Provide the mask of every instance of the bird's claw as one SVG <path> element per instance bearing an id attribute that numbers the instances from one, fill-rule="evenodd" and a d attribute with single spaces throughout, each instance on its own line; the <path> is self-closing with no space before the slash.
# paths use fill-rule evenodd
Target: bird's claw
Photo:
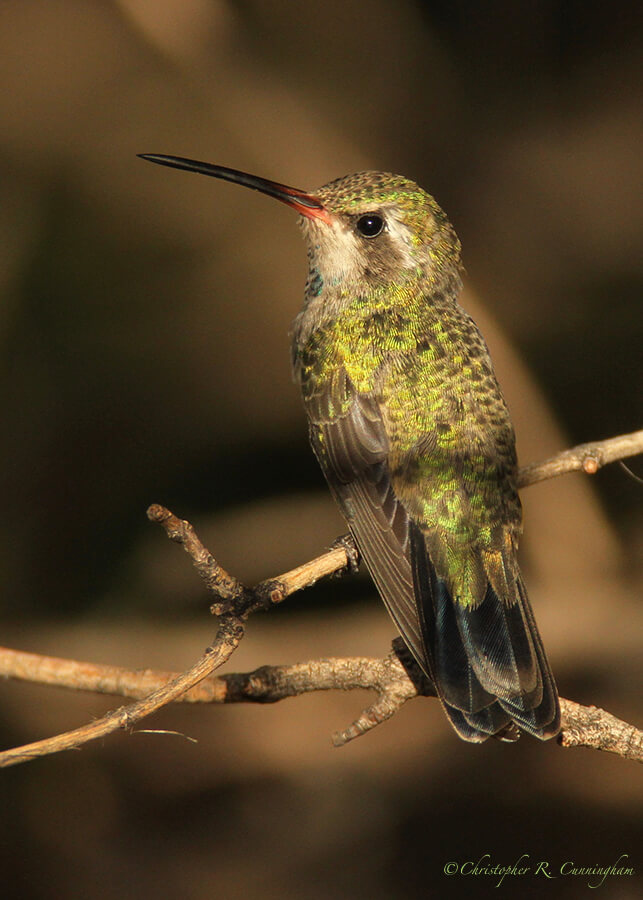
<path id="1" fill-rule="evenodd" d="M 361 556 L 357 548 L 352 535 L 348 533 L 338 537 L 333 542 L 330 549 L 340 548 L 345 552 L 347 560 L 346 568 L 341 570 L 338 574 L 343 575 L 343 574 L 354 575 L 358 572 L 361 560 Z"/>

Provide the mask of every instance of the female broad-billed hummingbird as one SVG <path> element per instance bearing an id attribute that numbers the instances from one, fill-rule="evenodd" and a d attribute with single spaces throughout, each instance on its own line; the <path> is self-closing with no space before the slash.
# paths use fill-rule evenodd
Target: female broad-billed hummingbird
<path id="1" fill-rule="evenodd" d="M 558 733 L 560 716 L 557 693 L 516 559 L 521 521 L 513 427 L 482 336 L 457 299 L 461 289 L 459 240 L 438 203 L 414 182 L 389 173 L 365 172 L 340 178 L 310 193 L 227 168 L 173 156 L 144 154 L 149 161 L 231 181 L 273 196 L 299 212 L 308 246 L 309 269 L 304 306 L 294 322 L 292 347 L 293 371 L 302 391 L 314 452 L 380 594 L 411 653 L 431 680 L 454 729 L 465 740 L 479 742 L 491 736 L 514 740 L 521 730 L 544 740 Z"/>

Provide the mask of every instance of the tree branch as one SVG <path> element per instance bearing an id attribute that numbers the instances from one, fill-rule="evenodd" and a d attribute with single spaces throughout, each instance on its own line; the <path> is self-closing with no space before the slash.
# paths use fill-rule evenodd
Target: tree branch
<path id="1" fill-rule="evenodd" d="M 282 602 L 288 595 L 311 585 L 321 577 L 356 568 L 357 553 L 349 536 L 340 539 L 326 553 L 284 574 L 264 581 L 251 590 L 225 571 L 201 543 L 192 526 L 157 504 L 148 509 L 148 517 L 162 526 L 169 538 L 181 544 L 215 599 L 210 610 L 220 618 L 216 639 L 191 668 L 180 674 L 147 670 L 133 670 L 53 658 L 0 647 L 0 676 L 133 698 L 135 702 L 73 731 L 0 753 L 0 768 L 81 745 L 133 724 L 173 701 L 222 703 L 245 702 L 267 703 L 313 691 L 365 689 L 376 691 L 377 698 L 349 727 L 333 736 L 334 745 L 341 746 L 393 716 L 407 700 L 419 695 L 436 696 L 433 687 L 410 658 L 399 638 L 394 641 L 394 651 L 383 659 L 364 658 L 324 659 L 287 666 L 264 666 L 252 672 L 215 677 L 211 674 L 231 657 L 244 635 L 246 618 L 255 611 Z M 583 746 L 615 753 L 626 758 L 643 761 L 643 732 L 600 709 L 561 699 L 561 731 L 557 740 L 564 747 Z M 643 430 L 604 441 L 581 445 L 542 463 L 527 466 L 518 472 L 521 487 L 579 469 L 591 475 L 605 464 L 643 452 Z"/>
<path id="2" fill-rule="evenodd" d="M 531 464 L 521 468 L 518 475 L 518 487 L 523 488 L 541 481 L 574 471 L 582 471 L 590 475 L 595 474 L 600 468 L 609 463 L 643 453 L 643 429 L 635 432 L 604 440 L 582 444 L 558 454 L 543 462 Z"/>
<path id="3" fill-rule="evenodd" d="M 0 765 L 9 765 L 42 755 L 80 745 L 117 729 L 130 727 L 138 720 L 171 700 L 188 703 L 272 703 L 315 691 L 364 689 L 376 692 L 378 698 L 349 727 L 333 735 L 334 746 L 342 746 L 391 717 L 411 698 L 430 695 L 430 690 L 418 690 L 395 651 L 382 659 L 366 657 L 322 659 L 290 665 L 263 666 L 251 672 L 204 676 L 199 672 L 198 684 L 193 677 L 195 666 L 183 675 L 159 670 L 135 670 L 43 656 L 0 647 L 0 674 L 18 679 L 72 689 L 121 696 L 136 699 L 143 697 L 146 705 L 136 704 L 116 711 L 89 726 L 0 755 Z M 599 708 L 584 706 L 561 697 L 561 730 L 558 740 L 563 747 L 586 747 L 610 752 L 643 763 L 643 732 Z M 179 694 L 179 680 L 185 676 L 191 687 Z M 162 698 L 160 691 L 177 684 L 170 697 Z M 164 701 L 152 704 L 153 697 Z"/>

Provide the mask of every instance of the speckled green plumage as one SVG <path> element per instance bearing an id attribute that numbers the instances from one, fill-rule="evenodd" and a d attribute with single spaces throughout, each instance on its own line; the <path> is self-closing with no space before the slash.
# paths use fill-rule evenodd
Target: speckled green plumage
<path id="1" fill-rule="evenodd" d="M 559 727 L 555 690 L 518 569 L 516 554 L 521 525 L 513 428 L 483 340 L 474 322 L 456 302 L 460 287 L 459 242 L 449 222 L 433 198 L 407 179 L 381 173 L 362 173 L 330 183 L 315 194 L 333 216 L 332 225 L 305 220 L 310 266 L 305 305 L 293 329 L 293 362 L 310 422 L 311 444 L 383 598 L 412 652 L 434 681 L 456 730 L 468 740 L 482 740 L 490 734 L 509 733 L 512 721 L 539 737 L 550 737 Z M 366 213 L 381 215 L 387 226 L 374 240 L 360 237 L 356 224 Z"/>
<path id="2" fill-rule="evenodd" d="M 303 396 L 308 402 L 319 394 L 328 394 L 330 417 L 344 415 L 351 397 L 334 395 L 331 385 L 339 367 L 343 368 L 356 392 L 378 398 L 389 443 L 388 461 L 396 491 L 415 520 L 440 533 L 450 560 L 440 572 L 462 604 L 476 604 L 481 588 L 467 576 L 478 554 L 502 549 L 507 533 L 514 544 L 520 529 L 520 507 L 515 484 L 516 465 L 513 430 L 481 336 L 471 319 L 450 299 L 422 294 L 422 282 L 401 289 L 394 285 L 355 299 L 338 318 L 313 332 L 300 353 L 298 370 Z"/>

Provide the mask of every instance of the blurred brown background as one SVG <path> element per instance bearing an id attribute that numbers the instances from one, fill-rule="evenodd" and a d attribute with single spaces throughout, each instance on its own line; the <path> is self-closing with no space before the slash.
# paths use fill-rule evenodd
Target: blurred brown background
<path id="1" fill-rule="evenodd" d="M 465 303 L 484 329 L 514 416 L 522 461 L 536 460 L 572 444 L 633 430 L 641 426 L 641 4 L 570 2 L 285 2 L 6 0 L 0 7 L 0 262 L 3 424 L 0 612 L 5 644 L 37 652 L 143 667 L 183 668 L 198 656 L 214 631 L 203 592 L 182 553 L 145 520 L 146 505 L 159 501 L 192 520 L 224 565 L 249 582 L 278 573 L 327 547 L 343 529 L 308 447 L 300 401 L 290 380 L 287 330 L 300 302 L 306 259 L 292 214 L 258 194 L 137 161 L 136 152 L 160 152 L 206 159 L 309 189 L 362 167 L 393 170 L 414 178 L 438 197 L 460 234 L 468 273 Z M 58 897 L 265 898 L 445 897 L 485 893 L 488 879 L 443 876 L 444 864 L 489 854 L 506 865 L 528 852 L 531 861 L 608 865 L 625 852 L 641 871 L 641 778 L 634 764 L 587 751 L 564 751 L 524 739 L 517 745 L 459 743 L 434 701 L 414 702 L 393 721 L 342 750 L 331 749 L 328 735 L 349 722 L 367 698 L 354 694 L 299 698 L 271 708 L 168 709 L 148 723 L 198 737 L 198 744 L 160 735 L 117 736 L 81 750 L 6 771 L 0 778 L 0 880 L 3 900 Z M 524 565 L 532 599 L 562 694 L 640 723 L 642 488 L 616 465 L 591 480 L 574 475 L 525 491 Z M 252 624 L 233 669 L 324 656 L 387 652 L 393 629 L 365 576 L 318 586 Z M 6 682 L 0 688 L 2 747 L 33 740 L 83 723 L 119 701 Z M 575 897 L 587 891 L 585 879 L 528 879 L 502 886 L 512 895 Z M 634 898 L 641 881 L 612 879 L 600 889 L 607 900 Z"/>

